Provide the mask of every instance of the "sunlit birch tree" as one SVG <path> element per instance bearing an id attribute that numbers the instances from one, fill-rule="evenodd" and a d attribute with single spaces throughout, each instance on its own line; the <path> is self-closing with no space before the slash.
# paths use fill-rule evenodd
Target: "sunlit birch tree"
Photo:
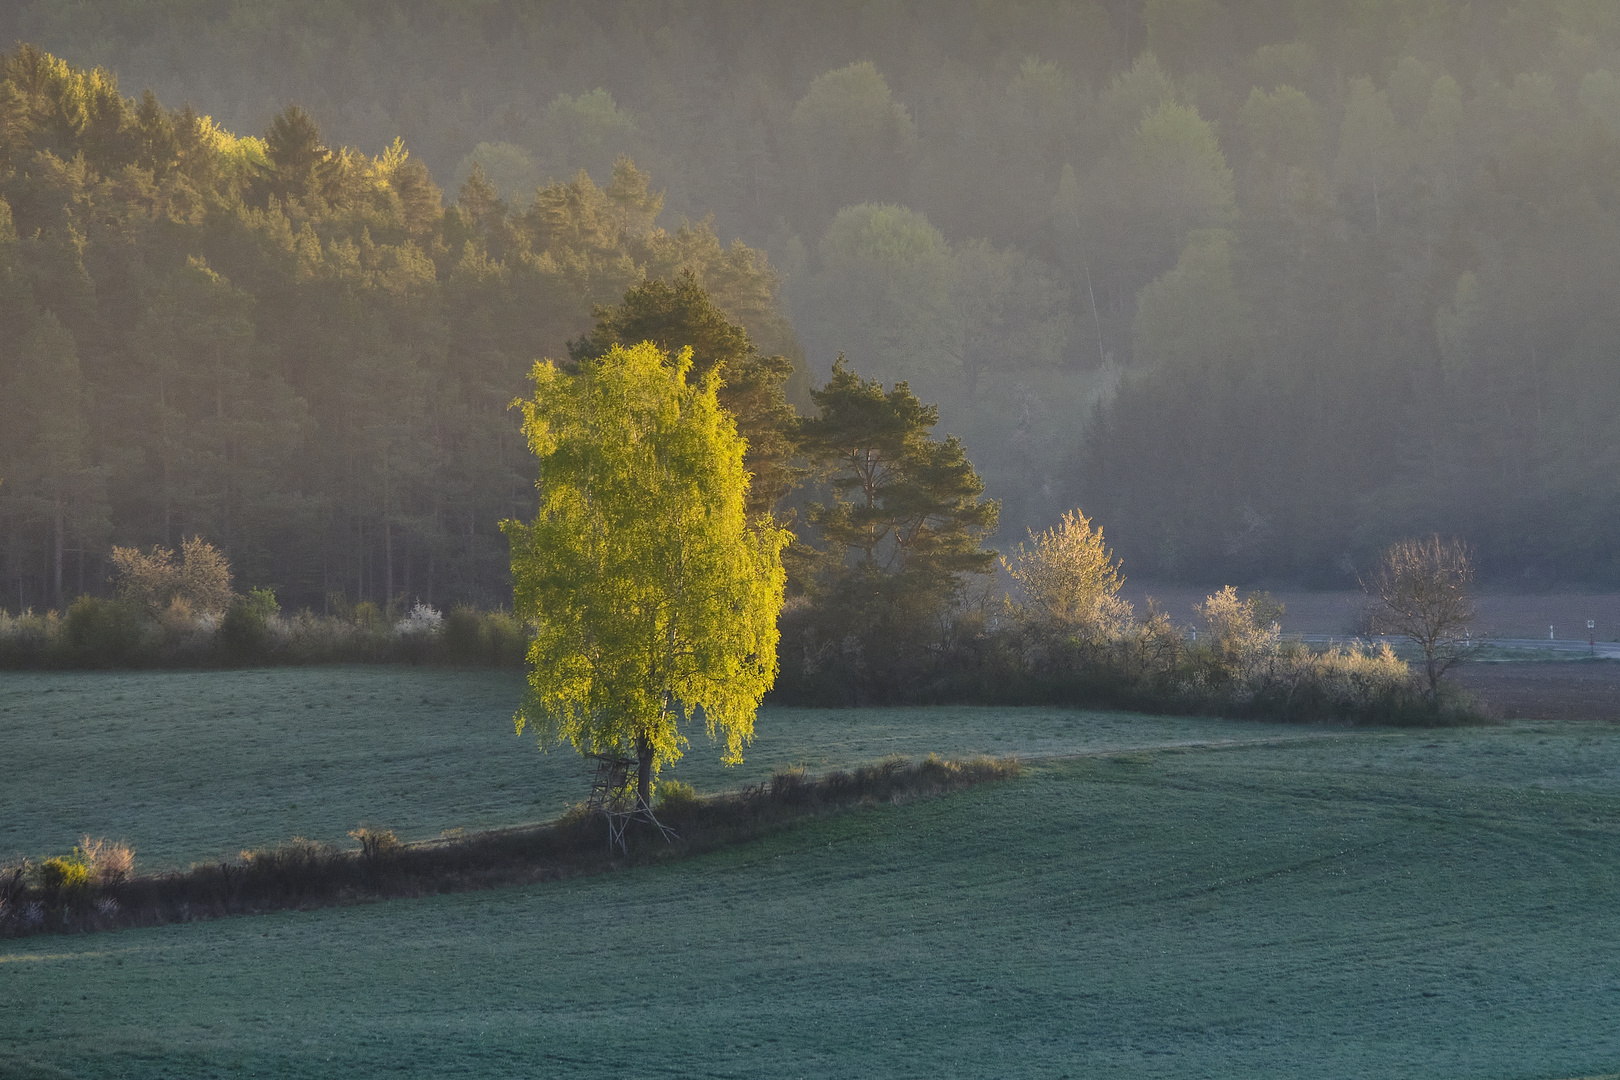
<path id="1" fill-rule="evenodd" d="M 690 348 L 671 358 L 650 342 L 582 361 L 574 375 L 545 360 L 534 368 L 535 396 L 521 402 L 526 438 L 539 460 L 540 507 L 532 523 L 506 521 L 502 527 L 511 542 L 516 613 L 532 628 L 526 700 L 516 718 L 519 733 L 534 725 L 542 743 L 567 741 L 582 753 L 623 755 L 637 763 L 636 810 L 649 812 L 652 783 L 660 768 L 679 759 L 688 745 L 685 733 L 698 724 L 721 743 L 723 762 L 737 763 L 752 734 L 757 706 L 777 676 L 777 617 L 785 594 L 781 552 L 790 535 L 764 518 L 748 522 L 744 505 L 749 482 L 734 419 L 717 404 L 717 379 L 712 373 L 689 385 Z"/>

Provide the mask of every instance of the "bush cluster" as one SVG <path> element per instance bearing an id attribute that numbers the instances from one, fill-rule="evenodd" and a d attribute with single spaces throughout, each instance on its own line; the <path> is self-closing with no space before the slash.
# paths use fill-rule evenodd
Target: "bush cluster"
<path id="1" fill-rule="evenodd" d="M 819 635 L 814 609 L 805 606 L 784 612 L 782 670 L 772 700 L 779 703 L 842 706 L 889 704 L 1054 704 L 1315 722 L 1418 724 L 1469 722 L 1479 717 L 1457 694 L 1428 699 L 1406 663 L 1386 645 L 1337 644 L 1318 649 L 1283 636 L 1275 619 L 1282 613 L 1264 594 L 1245 597 L 1226 587 L 1200 605 L 1196 626 L 1179 626 L 1153 607 L 1140 617 L 1125 601 L 1094 605 L 1064 618 L 1049 609 L 1005 602 L 999 612 L 986 603 L 962 604 L 939 621 L 927 649 L 913 650 L 902 663 L 882 662 L 894 656 L 854 636 L 832 643 Z"/>
<path id="2" fill-rule="evenodd" d="M 130 882 L 134 864 L 132 849 L 125 843 L 87 837 L 69 855 L 46 858 L 36 867 L 25 861 L 0 868 L 0 937 L 19 936 L 54 928 L 93 928 L 113 924 L 123 910 L 117 896 Z"/>
<path id="3" fill-rule="evenodd" d="M 1429 699 L 1407 665 L 1389 647 L 1348 644 L 1316 648 L 1282 637 L 1264 596 L 1241 598 L 1229 587 L 1205 600 L 1196 627 L 1178 626 L 1156 609 L 1138 617 L 1124 602 L 1095 609 L 1095 617 L 1077 620 L 1037 616 L 1028 608 L 963 603 L 905 640 L 898 633 L 887 643 L 852 634 L 835 639 L 824 630 L 821 610 L 799 603 L 783 611 L 780 672 L 771 702 L 835 706 L 951 703 L 1072 705 L 1309 721 L 1384 723 L 1466 722 L 1478 718 L 1471 705 L 1454 692 Z M 0 669 L 259 666 L 337 663 L 397 663 L 521 669 L 528 640 L 513 615 L 458 607 L 443 614 L 426 605 L 382 608 L 368 602 L 337 609 L 335 615 L 281 614 L 268 590 L 255 590 L 220 617 L 165 611 L 155 616 L 122 599 L 80 598 L 64 613 L 0 614 Z"/>
<path id="4" fill-rule="evenodd" d="M 334 614 L 282 613 L 270 589 L 256 589 L 234 600 L 222 614 L 195 612 L 178 600 L 157 611 L 126 598 L 80 597 L 64 612 L 0 614 L 0 669 L 168 667 L 220 667 L 341 663 L 399 663 L 520 668 L 528 645 L 524 631 L 512 614 L 459 607 L 445 614 L 420 603 L 409 609 L 397 604 L 383 609 L 374 604 L 336 605 Z"/>

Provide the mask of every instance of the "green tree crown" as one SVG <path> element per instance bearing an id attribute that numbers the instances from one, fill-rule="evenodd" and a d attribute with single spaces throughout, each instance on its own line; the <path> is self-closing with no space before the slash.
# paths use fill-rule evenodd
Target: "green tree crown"
<path id="1" fill-rule="evenodd" d="M 780 554 L 790 535 L 764 518 L 747 521 L 743 439 L 717 399 L 719 381 L 713 373 L 689 382 L 693 350 L 685 348 L 672 360 L 657 345 L 646 342 L 580 360 L 578 375 L 569 375 L 547 360 L 534 367 L 535 395 L 521 402 L 526 437 L 539 460 L 540 507 L 532 522 L 506 521 L 502 528 L 511 541 L 516 613 L 533 628 L 526 699 L 515 720 L 520 733 L 532 723 L 543 741 L 568 741 L 582 752 L 633 755 L 640 765 L 639 799 L 647 805 L 652 776 L 681 756 L 688 743 L 682 731 L 696 721 L 722 742 L 724 762 L 736 763 L 750 737 L 759 700 L 776 680 L 777 615 L 785 587 Z"/>
<path id="2" fill-rule="evenodd" d="M 859 563 L 915 578 L 918 587 L 950 588 L 959 573 L 985 573 L 996 555 L 979 544 L 996 526 L 1000 504 L 982 498 L 984 487 L 955 435 L 938 442 L 929 435 L 938 418 L 937 406 L 922 404 L 903 381 L 887 392 L 879 381 L 860 378 L 840 357 L 826 386 L 811 393 L 820 413 L 802 423 L 801 436 L 807 455 L 833 470 L 831 486 L 837 497 L 831 504 L 811 504 L 809 516 L 832 546 L 853 554 Z"/>
<path id="3" fill-rule="evenodd" d="M 652 278 L 627 291 L 620 305 L 595 308 L 596 326 L 589 336 L 569 344 L 570 358 L 576 362 L 605 356 L 615 347 L 650 341 L 674 359 L 684 350 L 692 356 L 687 381 L 698 382 L 712 373 L 717 379 L 718 402 L 734 419 L 746 445 L 744 462 L 750 477 L 747 509 L 750 519 L 769 512 L 800 476 L 789 464 L 796 450 L 794 413 L 784 394 L 784 384 L 794 369 L 784 356 L 762 356 L 744 328 L 732 322 L 710 297 L 689 269 L 670 282 Z"/>

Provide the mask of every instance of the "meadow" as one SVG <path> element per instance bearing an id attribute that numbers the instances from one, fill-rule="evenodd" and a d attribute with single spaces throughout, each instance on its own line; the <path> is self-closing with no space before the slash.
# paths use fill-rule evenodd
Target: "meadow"
<path id="1" fill-rule="evenodd" d="M 946 796 L 816 818 L 758 840 L 681 861 L 544 885 L 72 937 L 0 942 L 0 1077 L 50 1077 L 666 1075 L 894 1076 L 1571 1077 L 1616 1073 L 1620 1058 L 1620 730 L 1611 725 L 1530 723 L 1448 730 L 1352 730 L 1044 710 L 944 709 L 863 711 L 767 710 L 748 765 L 723 773 L 695 740 L 687 780 L 712 789 L 751 780 L 779 763 L 832 767 L 903 751 L 1025 753 L 1025 777 Z M 84 698 L 52 715 L 58 684 L 5 681 L 6 744 L 35 724 L 27 770 L 59 774 L 36 790 L 87 799 L 97 767 L 124 762 L 129 832 L 163 836 L 178 775 L 203 778 L 169 858 L 221 842 L 254 817 L 255 778 L 302 775 L 323 808 L 297 820 L 341 830 L 418 766 L 436 775 L 416 789 L 416 829 L 535 813 L 534 791 L 563 802 L 580 769 L 508 735 L 499 676 L 379 671 L 348 706 L 305 709 L 287 679 L 369 675 L 369 671 L 239 674 L 241 698 L 227 676 L 124 675 L 126 730 L 92 763 L 79 759 L 111 721 Z M 6 787 L 4 815 L 34 815 L 31 836 L 52 816 Z M 134 702 L 178 697 L 188 685 L 191 705 L 141 717 Z M 474 796 L 480 782 L 528 777 L 522 792 Z M 252 699 L 257 750 L 209 731 L 240 732 Z M 458 757 L 449 749 L 489 725 L 496 732 Z M 296 772 L 302 739 L 315 763 Z M 11 718 L 27 699 L 32 725 Z"/>
<path id="2" fill-rule="evenodd" d="M 352 846 L 346 834 L 360 825 L 394 829 L 405 841 L 550 819 L 585 796 L 589 773 L 571 748 L 541 753 L 532 737 L 515 735 L 511 717 L 523 689 L 519 673 L 356 666 L 223 672 L 6 673 L 0 676 L 0 743 L 7 751 L 6 782 L 0 786 L 0 861 L 66 853 L 83 834 L 126 840 L 135 848 L 138 870 L 182 867 L 300 836 Z M 765 708 L 743 765 L 726 770 L 704 735 L 696 734 L 685 760 L 664 774 L 711 793 L 760 781 L 780 767 L 802 766 L 814 772 L 871 762 L 889 756 L 1038 755 L 1289 734 L 1273 725 L 1053 709 L 962 708 L 847 710 Z"/>

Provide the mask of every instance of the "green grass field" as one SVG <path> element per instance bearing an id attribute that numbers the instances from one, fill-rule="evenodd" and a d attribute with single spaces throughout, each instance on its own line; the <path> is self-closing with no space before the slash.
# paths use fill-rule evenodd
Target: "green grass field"
<path id="1" fill-rule="evenodd" d="M 1526 725 L 1450 731 L 1351 732 L 1040 710 L 939 710 L 763 715 L 759 751 L 743 772 L 693 771 L 703 787 L 752 778 L 779 759 L 834 764 L 929 748 L 1047 753 L 1166 745 L 1105 756 L 1038 759 L 1023 779 L 936 799 L 862 809 L 691 860 L 557 884 L 95 935 L 0 941 L 0 1077 L 692 1076 L 1573 1077 L 1620 1072 L 1620 729 L 1605 725 Z M 471 728 L 399 719 L 437 692 L 485 702 L 496 721 L 508 710 L 492 677 L 380 672 L 367 700 L 374 724 L 391 714 L 395 759 L 385 770 L 318 740 L 335 827 L 410 771 L 413 746 L 443 775 L 419 796 L 417 829 L 434 829 L 433 813 L 529 813 L 529 802 L 473 799 L 477 768 L 440 760 Z M 142 796 L 139 761 L 166 783 L 173 758 L 225 773 L 230 758 L 174 709 L 175 739 L 120 737 L 131 797 Z M 298 739 L 359 737 L 360 723 L 299 729 L 291 672 L 275 721 L 259 717 L 260 756 L 293 762 Z M 240 764 L 206 808 L 191 810 L 191 844 L 214 843 L 253 814 L 228 805 L 253 790 Z M 48 734 L 25 737 L 31 770 L 63 769 L 92 739 Z M 194 687 L 196 713 L 229 706 L 232 676 L 151 676 L 222 680 Z M 508 766 L 492 736 L 484 775 L 541 775 L 529 746 Z M 155 794 L 123 823 L 158 834 L 166 817 Z M 62 777 L 62 791 L 89 792 L 93 780 Z M 330 672 L 329 693 L 355 673 Z M 7 788 L 8 811 L 30 805 Z"/>
<path id="2" fill-rule="evenodd" d="M 66 853 L 82 834 L 126 839 L 135 847 L 138 866 L 151 869 L 216 859 L 299 835 L 349 844 L 346 833 L 361 824 L 393 828 L 408 839 L 550 819 L 586 794 L 589 774 L 572 749 L 541 754 L 533 738 L 515 736 L 511 718 L 522 689 L 519 675 L 389 667 L 348 667 L 228 672 L 0 673 L 0 746 L 6 747 L 5 783 L 0 785 L 0 860 Z M 756 782 L 781 766 L 802 765 L 814 771 L 869 762 L 890 755 L 1046 754 L 1191 741 L 1299 734 L 1276 726 L 1044 709 L 1011 710 L 965 707 L 921 710 L 763 710 L 744 766 L 722 770 L 717 751 L 700 732 L 683 762 L 665 774 L 712 792 Z"/>

